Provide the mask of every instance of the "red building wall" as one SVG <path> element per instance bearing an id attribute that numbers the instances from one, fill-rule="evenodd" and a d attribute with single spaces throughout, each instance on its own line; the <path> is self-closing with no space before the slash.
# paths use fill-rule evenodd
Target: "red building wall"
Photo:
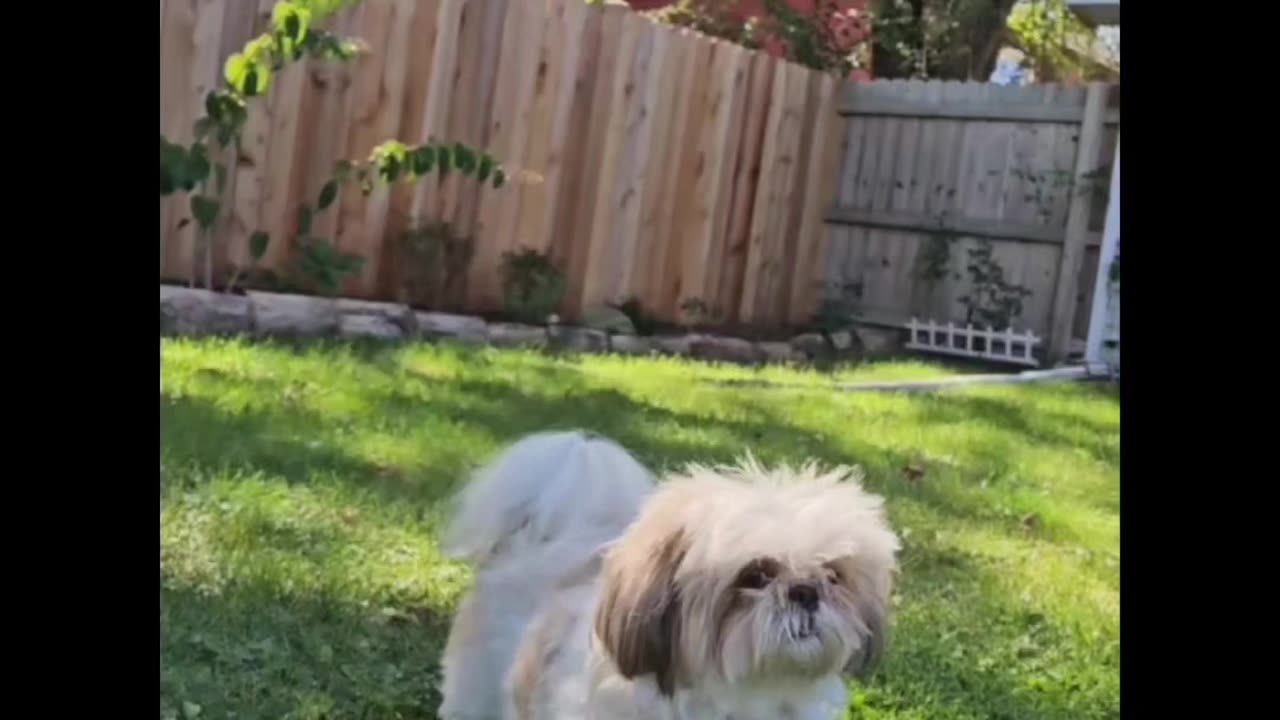
<path id="1" fill-rule="evenodd" d="M 825 0 L 837 6 L 831 21 L 837 38 L 847 45 L 850 49 L 870 36 L 870 24 L 866 12 L 871 0 Z M 738 0 L 735 10 L 744 22 L 751 17 L 764 17 L 766 13 L 764 0 Z M 627 0 L 628 4 L 637 11 L 655 10 L 674 4 L 677 0 Z M 822 0 L 786 0 L 793 9 L 811 15 Z M 777 39 L 765 38 L 764 50 L 777 57 L 784 57 L 784 49 Z M 855 69 L 849 78 L 855 80 L 870 80 L 869 72 Z"/>

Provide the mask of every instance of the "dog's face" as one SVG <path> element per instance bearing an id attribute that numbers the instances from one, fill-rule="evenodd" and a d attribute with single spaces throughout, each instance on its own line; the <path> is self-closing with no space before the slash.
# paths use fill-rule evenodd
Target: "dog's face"
<path id="1" fill-rule="evenodd" d="M 662 693 L 706 683 L 733 686 L 809 680 L 843 671 L 860 676 L 870 669 L 883 650 L 887 611 L 898 541 L 885 522 L 880 498 L 867 494 L 842 470 L 823 475 L 814 469 L 765 471 L 752 464 L 725 471 L 696 470 L 665 483 L 605 558 L 603 596 L 596 616 L 596 632 L 623 676 L 630 678 L 653 674 Z"/>

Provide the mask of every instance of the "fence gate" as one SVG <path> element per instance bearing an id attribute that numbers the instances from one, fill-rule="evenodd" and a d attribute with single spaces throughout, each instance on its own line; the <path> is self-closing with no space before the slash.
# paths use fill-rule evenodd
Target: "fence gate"
<path id="1" fill-rule="evenodd" d="M 826 216 L 830 240 L 826 262 L 826 293 L 844 296 L 867 322 L 905 327 L 914 317 L 923 323 L 974 325 L 1042 337 L 1049 360 L 1083 350 L 1108 196 L 1111 163 L 1119 127 L 1118 86 L 1098 83 L 1082 87 L 1051 85 L 1015 87 L 955 82 L 885 81 L 845 86 L 838 108 L 847 121 L 843 161 L 835 203 Z M 1002 319 L 1012 317 L 1011 328 L 1000 327 Z"/>

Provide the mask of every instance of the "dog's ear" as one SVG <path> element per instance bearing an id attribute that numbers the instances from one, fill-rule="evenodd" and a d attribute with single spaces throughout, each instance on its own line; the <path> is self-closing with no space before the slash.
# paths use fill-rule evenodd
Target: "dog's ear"
<path id="1" fill-rule="evenodd" d="M 689 547 L 682 529 L 657 520 L 635 524 L 605 558 L 603 590 L 595 619 L 595 632 L 624 678 L 631 679 L 650 674 L 655 676 L 659 690 L 667 697 L 673 696 L 676 676 L 676 650 L 680 629 L 680 600 L 674 577 Z"/>
<path id="2" fill-rule="evenodd" d="M 859 649 L 851 656 L 844 669 L 847 675 L 864 680 L 876 669 L 883 655 L 887 642 L 889 598 L 893 581 L 887 572 L 883 577 L 873 579 L 864 575 L 853 582 L 851 587 L 853 598 L 852 605 L 856 616 L 861 643 Z"/>
<path id="3" fill-rule="evenodd" d="M 850 658 L 844 669 L 846 674 L 857 679 L 865 679 L 871 675 L 879 664 L 886 645 L 887 619 L 887 607 L 879 598 L 867 598 L 866 602 L 857 602 L 859 615 L 863 626 L 860 633 L 861 644 L 858 650 Z"/>

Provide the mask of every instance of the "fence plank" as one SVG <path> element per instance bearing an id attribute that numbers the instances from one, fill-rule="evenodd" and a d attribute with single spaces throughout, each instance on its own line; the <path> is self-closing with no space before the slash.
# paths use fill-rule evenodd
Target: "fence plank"
<path id="1" fill-rule="evenodd" d="M 726 314 L 725 321 L 730 324 L 737 323 L 743 294 L 744 276 L 748 253 L 750 226 L 754 214 L 755 190 L 761 174 L 761 159 L 768 114 L 767 109 L 772 93 L 772 85 L 778 65 L 769 58 L 760 54 L 753 54 L 750 59 L 749 78 L 743 111 L 744 119 L 737 142 L 735 166 L 732 181 L 732 198 L 726 230 L 725 249 L 720 270 L 721 276 L 714 304 Z"/>
<path id="2" fill-rule="evenodd" d="M 779 64 L 775 71 L 775 78 L 772 86 L 763 147 L 761 154 L 761 174 L 755 193 L 755 199 L 750 227 L 742 295 L 738 312 L 739 321 L 745 323 L 756 322 L 762 311 L 758 306 L 764 283 L 763 275 L 767 267 L 769 216 L 778 209 L 778 187 L 781 183 L 779 156 L 783 155 L 781 132 L 786 125 L 787 103 L 790 87 L 794 82 L 785 65 Z"/>
<path id="3" fill-rule="evenodd" d="M 391 34 L 392 12 L 391 0 L 370 0 L 361 5 L 361 13 L 352 33 L 364 40 L 372 50 L 356 64 L 351 87 L 347 124 L 341 142 L 341 157 L 356 160 L 365 159 L 376 144 L 389 138 L 378 125 L 379 109 L 382 100 L 384 67 L 389 59 L 381 49 L 386 47 Z M 350 182 L 336 206 L 335 242 L 340 251 L 367 257 L 369 207 L 356 182 Z M 271 218 L 272 235 L 283 240 L 292 237 L 294 217 L 282 208 L 270 209 L 264 207 L 264 215 Z M 292 153 L 291 144 L 282 143 L 283 131 L 276 126 L 273 118 L 268 159 L 269 172 L 274 171 L 278 154 L 285 146 Z M 297 117 L 280 102 L 282 112 L 296 123 Z M 272 264 L 277 264 L 281 259 L 273 258 Z"/>
<path id="4" fill-rule="evenodd" d="M 672 170 L 671 225 L 666 237 L 662 239 L 664 261 L 660 289 L 651 304 L 660 316 L 685 319 L 680 305 L 690 298 L 685 288 L 686 283 L 682 234 L 689 225 L 688 218 L 694 212 L 697 199 L 693 194 L 698 167 L 697 146 L 700 140 L 702 124 L 706 119 L 702 109 L 709 82 L 709 74 L 704 70 L 687 76 L 682 82 L 683 90 L 676 120 L 679 135 L 675 140 L 678 144 Z M 705 69 L 711 62 L 714 45 L 691 33 L 687 36 L 690 44 L 685 56 L 687 66 Z"/>
<path id="5" fill-rule="evenodd" d="M 702 300 L 714 317 L 720 314 L 718 308 L 713 308 L 714 282 L 709 275 L 713 267 L 713 255 L 724 224 L 728 206 L 728 194 L 725 171 L 731 161 L 730 136 L 744 76 L 738 69 L 742 53 L 738 47 L 725 43 L 715 43 L 708 71 L 708 87 L 700 106 L 694 109 L 702 116 L 698 139 L 693 151 L 695 164 L 693 187 L 690 192 L 692 201 L 679 235 L 684 239 L 682 266 L 682 297 Z"/>
<path id="6" fill-rule="evenodd" d="M 795 150 L 792 186 L 786 202 L 786 216 L 782 221 L 782 248 L 773 276 L 772 304 L 774 308 L 772 324 L 783 324 L 790 315 L 790 302 L 795 276 L 794 270 L 800 250 L 802 227 L 804 223 L 802 215 L 805 209 L 806 183 L 809 179 L 811 154 L 810 147 L 814 140 L 816 121 L 820 100 L 822 76 L 812 73 L 805 73 L 803 94 L 798 107 L 799 129 Z"/>
<path id="7" fill-rule="evenodd" d="M 1048 339 L 1050 358 L 1059 359 L 1065 357 L 1069 350 L 1076 306 L 1075 296 L 1079 289 L 1080 267 L 1088 235 L 1088 227 L 1094 194 L 1090 192 L 1072 192 L 1068 211 L 1065 240 L 1060 259 L 1055 287 L 1050 335 Z M 1082 123 L 1076 161 L 1073 176 L 1077 180 L 1094 169 L 1103 138 L 1104 125 L 1108 87 L 1105 83 L 1090 83 L 1087 92 L 1084 119 Z"/>
<path id="8" fill-rule="evenodd" d="M 620 41 L 616 47 L 619 58 L 606 117 L 608 123 L 597 187 L 599 194 L 590 231 L 587 269 L 584 279 L 580 308 L 597 306 L 612 298 L 617 289 L 616 284 L 619 272 L 621 235 L 618 229 L 620 205 L 625 194 L 625 181 L 619 177 L 626 155 L 631 128 L 629 121 L 636 105 L 634 98 L 639 93 L 637 73 L 639 67 L 647 65 L 647 55 L 653 44 L 644 42 L 645 28 L 643 22 L 630 15 L 622 16 Z"/>
<path id="9" fill-rule="evenodd" d="M 347 127 L 345 121 L 348 114 L 354 70 L 350 64 L 334 62 L 316 62 L 308 68 L 309 78 L 318 96 L 315 106 L 315 120 L 310 125 L 307 144 L 309 158 L 303 195 L 313 203 L 317 201 L 324 184 L 333 179 L 336 162 L 342 158 Z M 313 224 L 313 234 L 318 237 L 335 239 L 338 221 L 338 206 L 335 201 L 327 210 L 317 211 Z M 334 32 L 350 33 L 358 17 L 358 9 L 342 13 L 334 23 Z"/>
<path id="10" fill-rule="evenodd" d="M 372 52 L 348 66 L 305 62 L 281 72 L 268 96 L 253 102 L 240 156 L 229 176 L 217 265 L 245 264 L 248 233 L 266 228 L 274 239 L 264 269 L 288 271 L 298 203 L 313 203 L 337 158 L 362 159 L 383 139 L 458 141 L 484 148 L 506 165 L 512 180 L 504 189 L 480 188 L 455 173 L 363 197 L 352 183 L 329 212 L 316 216 L 312 233 L 368 260 L 351 294 L 403 300 L 399 240 L 408 222 L 449 219 L 459 236 L 472 236 L 474 254 L 467 274 L 446 302 L 468 311 L 493 311 L 502 305 L 500 267 L 504 253 L 525 245 L 545 252 L 568 275 L 569 293 L 561 309 L 571 318 L 592 304 L 635 297 L 648 314 L 667 321 L 683 321 L 682 302 L 696 297 L 722 323 L 773 326 L 804 323 L 834 285 L 861 291 L 862 312 L 888 318 L 914 313 L 946 322 L 961 312 L 956 299 L 967 292 L 966 250 L 981 238 L 992 239 L 1006 278 L 1032 289 L 1023 321 L 1051 346 L 1070 267 L 1087 267 L 1093 255 L 1068 248 L 1068 213 L 1081 212 L 1066 187 L 1031 192 L 1030 175 L 1076 172 L 1087 96 L 1082 88 L 997 88 L 975 83 L 874 82 L 851 86 L 813 71 L 682 29 L 658 25 L 622 6 L 591 6 L 572 0 L 370 0 L 332 20 L 329 29 L 363 39 Z M 166 136 L 185 142 L 206 88 L 218 81 L 224 56 L 267 21 L 273 0 L 165 0 L 160 4 L 162 125 Z M 189 213 L 185 193 L 161 202 L 161 276 L 186 277 L 196 262 L 194 228 L 177 226 Z M 925 250 L 936 251 L 938 235 L 946 238 L 948 271 L 925 287 L 915 273 Z M 1084 248 L 1097 239 L 1084 220 Z M 1105 108 L 1098 116 L 1103 127 L 1117 116 Z"/>
<path id="11" fill-rule="evenodd" d="M 653 163 L 649 169 L 642 195 L 640 234 L 648 242 L 648 251 L 637 257 L 633 272 L 635 276 L 631 297 L 648 299 L 659 296 L 668 279 L 666 271 L 667 254 L 673 247 L 671 238 L 684 127 L 683 120 L 689 100 L 684 90 L 685 57 L 691 46 L 691 36 L 686 32 L 669 33 L 667 50 L 658 58 L 661 64 L 659 84 L 660 94 L 656 102 L 651 145 L 654 149 Z M 654 307 L 645 307 L 646 312 L 654 312 Z"/>
<path id="12" fill-rule="evenodd" d="M 584 303 L 585 280 L 589 271 L 592 245 L 591 241 L 597 206 L 599 202 L 603 163 L 609 134 L 607 113 L 612 101 L 615 85 L 618 81 L 617 69 L 621 61 L 617 51 L 622 37 L 623 21 L 630 10 L 616 5 L 593 8 L 593 17 L 589 19 L 589 31 L 595 35 L 593 45 L 599 52 L 590 102 L 592 111 L 586 134 L 582 141 L 585 151 L 581 167 L 582 176 L 580 187 L 588 190 L 580 193 L 569 231 L 574 241 L 566 269 L 570 281 L 565 305 L 570 308 L 582 307 Z"/>
<path id="13" fill-rule="evenodd" d="M 615 264 L 608 278 L 611 289 L 603 298 L 615 302 L 637 293 L 644 279 L 643 270 L 638 267 L 641 247 L 647 239 L 640 234 L 646 175 L 652 158 L 652 137 L 658 110 L 656 106 L 661 78 L 661 58 L 666 52 L 670 35 L 659 32 L 653 23 L 644 22 L 638 29 L 639 34 L 636 59 L 629 83 L 633 88 L 626 116 L 627 129 L 624 152 L 615 193 L 616 213 L 614 217 L 615 249 Z"/>
<path id="14" fill-rule="evenodd" d="M 578 35 L 567 40 L 576 44 L 574 48 L 571 106 L 565 125 L 560 174 L 554 179 L 550 177 L 545 181 L 555 186 L 551 252 L 552 261 L 567 272 L 571 279 L 576 277 L 571 269 L 578 244 L 574 232 L 576 212 L 588 194 L 583 177 L 587 171 L 588 138 L 593 125 L 592 106 L 600 57 L 601 15 L 597 8 L 581 3 L 574 3 L 578 16 L 572 21 Z M 572 304 L 567 298 L 566 308 Z"/>
<path id="15" fill-rule="evenodd" d="M 746 121 L 750 89 L 751 53 L 735 46 L 729 46 L 731 51 L 727 81 L 731 84 L 725 122 L 717 131 L 714 141 L 717 152 L 713 172 L 708 178 L 715 197 L 709 229 L 710 249 L 705 259 L 706 267 L 702 275 L 704 284 L 700 293 L 712 310 L 713 315 L 721 322 L 729 322 L 729 308 L 717 302 L 722 286 L 726 284 L 726 271 L 730 270 L 725 260 L 730 240 L 729 233 L 734 201 L 734 180 L 741 148 L 740 140 Z"/>
<path id="16" fill-rule="evenodd" d="M 228 265 L 232 263 L 243 267 L 248 260 L 246 242 L 249 230 L 236 224 L 234 214 L 230 210 L 235 205 L 238 153 L 237 148 L 229 147 L 219 152 L 215 146 L 213 156 L 225 169 L 225 187 L 218 195 L 220 206 L 228 211 L 221 214 L 219 223 L 214 236 L 213 259 L 215 276 L 221 281 L 226 275 Z M 225 58 L 238 51 L 255 33 L 255 28 L 258 23 L 258 11 L 255 3 L 240 3 L 226 6 L 217 58 Z M 222 85 L 222 75 L 220 71 L 214 85 Z"/>
<path id="17" fill-rule="evenodd" d="M 515 150 L 513 135 L 516 131 L 519 86 L 523 78 L 525 44 L 530 41 L 526 32 L 526 12 L 530 3 L 512 0 L 507 5 L 501 32 L 501 42 L 494 51 L 499 53 L 493 97 L 485 135 L 488 150 L 510 167 L 518 167 L 518 160 L 512 160 Z M 471 307 L 491 310 L 501 306 L 501 279 L 498 271 L 503 253 L 515 248 L 516 242 L 511 238 L 510 227 L 503 222 L 507 206 L 514 201 L 514 182 L 496 190 L 490 186 L 481 189 L 474 227 L 474 253 L 467 275 L 467 304 Z"/>
<path id="18" fill-rule="evenodd" d="M 747 323 L 777 324 L 785 315 L 785 308 L 781 307 L 784 288 L 781 282 L 783 264 L 785 256 L 791 205 L 796 197 L 795 184 L 799 166 L 798 157 L 809 75 L 801 66 L 788 63 L 779 68 L 770 111 L 770 124 L 764 154 L 766 170 L 760 182 L 752 226 L 752 232 L 740 319 Z"/>
<path id="19" fill-rule="evenodd" d="M 393 0 L 388 10 L 386 53 L 378 79 L 378 97 L 367 128 L 372 133 L 368 148 L 356 149 L 363 155 L 378 143 L 402 137 L 401 125 L 406 94 L 405 88 L 413 29 L 415 9 L 428 12 L 432 9 L 429 4 L 417 5 L 416 0 Z M 362 247 L 366 262 L 359 275 L 352 283 L 361 297 L 384 297 L 388 284 L 388 271 L 392 265 L 397 246 L 394 240 L 389 243 L 388 232 L 398 234 L 398 229 L 403 226 L 404 218 L 394 223 L 390 219 L 392 196 L 398 188 L 377 184 L 374 192 L 366 199 Z M 305 201 L 314 208 L 314 198 L 297 198 L 294 203 Z M 311 109 L 304 104 L 304 108 L 308 117 Z M 303 148 L 302 157 L 308 156 Z"/>
<path id="20" fill-rule="evenodd" d="M 160 18 L 160 93 L 161 97 L 160 132 L 172 142 L 181 142 L 191 130 L 185 119 L 188 106 L 184 96 L 190 81 L 184 74 L 190 63 L 193 47 L 194 6 L 187 0 L 169 0 L 161 5 Z M 160 252 L 159 271 L 162 277 L 166 275 L 187 277 L 185 272 L 175 272 L 172 262 L 178 244 L 173 237 L 177 221 L 174 217 L 184 196 L 173 195 L 160 200 L 159 241 Z"/>
<path id="21" fill-rule="evenodd" d="M 927 120 L 909 119 L 901 123 L 901 132 L 889 194 L 888 207 L 890 212 L 920 212 L 922 207 L 913 207 L 913 201 L 923 205 L 923 197 L 913 191 L 919 184 L 917 169 L 928 149 L 922 146 L 922 135 L 925 127 L 930 124 Z M 918 235 L 886 230 L 883 234 L 888 245 L 882 250 L 889 263 L 884 269 L 885 285 L 894 298 L 912 298 L 914 285 L 911 276 L 922 239 Z M 929 91 L 929 85 L 919 80 L 911 80 L 906 83 L 902 93 L 905 98 L 912 101 L 923 100 Z"/>
<path id="22" fill-rule="evenodd" d="M 527 138 L 521 167 L 544 178 L 543 182 L 522 184 L 520 188 L 520 203 L 515 222 L 523 244 L 540 252 L 549 252 L 551 240 L 547 222 L 549 200 L 547 196 L 550 186 L 544 181 L 551 159 L 555 113 L 560 100 L 560 89 L 565 63 L 565 47 L 569 42 L 565 18 L 566 0 L 532 0 L 545 7 L 539 28 L 532 29 L 540 38 L 536 52 L 530 64 L 533 72 L 533 84 L 525 113 L 520 122 Z"/>
<path id="23" fill-rule="evenodd" d="M 262 208 L 266 190 L 271 114 L 273 95 L 256 100 L 250 107 L 237 161 L 229 171 L 229 182 L 233 186 L 227 210 L 228 240 L 230 246 L 229 261 L 238 265 L 246 265 L 249 257 L 245 243 L 249 234 L 259 230 L 269 230 L 262 222 Z M 272 0 L 259 0 L 256 4 L 254 22 L 244 41 L 265 31 L 269 25 Z M 275 247 L 275 254 L 270 256 L 264 264 L 269 267 L 286 253 L 284 249 Z M 284 245 L 288 240 L 278 236 L 271 236 L 271 246 Z"/>
<path id="24" fill-rule="evenodd" d="M 174 48 L 176 57 L 171 60 L 175 68 L 186 70 L 187 84 L 179 90 L 174 100 L 177 110 L 170 138 L 185 144 L 192 138 L 194 120 L 204 114 L 204 96 L 216 87 L 221 76 L 222 60 L 219 55 L 226 4 L 217 0 L 189 0 L 185 13 L 180 10 L 182 2 L 173 3 L 179 11 L 172 16 L 177 26 L 173 32 L 180 33 L 188 27 L 189 46 L 180 44 Z M 199 277 L 204 255 L 197 241 L 197 229 L 185 195 L 174 201 L 165 231 L 174 239 L 167 265 L 168 273 L 181 277 Z"/>
<path id="25" fill-rule="evenodd" d="M 799 233 L 794 262 L 787 270 L 793 273 L 788 301 L 788 322 L 797 326 L 806 322 L 814 315 L 820 300 L 825 276 L 826 255 L 831 241 L 822 221 L 822 208 L 839 187 L 839 165 L 846 155 L 843 143 L 845 124 L 833 109 L 838 83 L 833 77 L 822 77 L 817 94 L 814 136 L 808 147 L 809 155 L 799 218 Z"/>
<path id="26" fill-rule="evenodd" d="M 503 55 L 502 72 L 513 76 L 512 99 L 508 114 L 503 117 L 505 146 L 495 142 L 494 149 L 508 166 L 518 172 L 526 167 L 530 137 L 529 124 L 539 81 L 539 59 L 545 32 L 544 20 L 547 8 L 544 0 L 529 2 L 515 0 L 510 6 L 517 23 L 507 25 L 504 38 L 518 49 L 514 55 Z M 505 191 L 491 194 L 497 200 L 496 207 L 487 211 L 496 215 L 490 239 L 499 264 L 504 253 L 516 252 L 530 247 L 532 241 L 527 228 L 520 226 L 519 220 L 527 189 L 526 182 L 511 182 Z M 500 87 L 499 98 L 504 92 Z"/>
<path id="27" fill-rule="evenodd" d="M 454 60 L 454 70 L 448 78 L 447 92 L 449 111 L 442 140 L 481 149 L 486 146 L 487 124 L 493 100 L 493 93 L 503 29 L 502 21 L 506 8 L 505 1 L 467 0 L 462 8 L 459 20 L 460 32 Z M 441 182 L 437 183 L 437 215 L 433 218 L 450 223 L 455 238 L 469 238 L 473 234 L 481 189 L 474 177 L 453 171 Z M 455 293 L 463 289 L 455 286 L 449 292 Z M 451 297 L 448 301 L 451 307 L 455 299 Z M 460 279 L 451 278 L 451 282 L 458 283 Z"/>
<path id="28" fill-rule="evenodd" d="M 400 87 L 388 87 L 388 91 L 401 93 L 398 138 L 411 146 L 427 140 L 427 99 L 431 84 L 421 81 L 422 77 L 431 78 L 440 34 L 438 23 L 443 18 L 437 0 L 423 0 L 414 6 L 412 18 L 405 23 L 409 27 L 408 70 Z M 383 233 L 385 240 L 383 251 L 388 260 L 382 264 L 379 282 L 379 296 L 394 297 L 403 302 L 411 302 L 415 299 L 408 296 L 405 283 L 410 269 L 402 266 L 406 259 L 401 250 L 405 231 L 425 220 L 414 206 L 422 185 L 434 184 L 434 179 L 421 179 L 412 184 L 400 182 L 390 189 Z"/>
<path id="29" fill-rule="evenodd" d="M 545 248 L 554 261 L 562 261 L 567 253 L 566 243 L 568 239 L 557 228 L 564 214 L 561 210 L 572 196 L 566 190 L 568 174 L 577 168 L 573 150 L 579 146 L 580 135 L 574 130 L 579 130 L 585 116 L 581 109 L 586 96 L 579 80 L 583 75 L 582 57 L 586 46 L 584 35 L 590 11 L 585 3 L 574 0 L 560 0 L 556 12 L 556 27 L 552 36 L 559 47 L 557 60 L 553 65 L 557 74 L 555 98 L 552 106 L 549 144 L 541 172 L 542 181 L 538 186 L 542 207 L 539 245 Z"/>

